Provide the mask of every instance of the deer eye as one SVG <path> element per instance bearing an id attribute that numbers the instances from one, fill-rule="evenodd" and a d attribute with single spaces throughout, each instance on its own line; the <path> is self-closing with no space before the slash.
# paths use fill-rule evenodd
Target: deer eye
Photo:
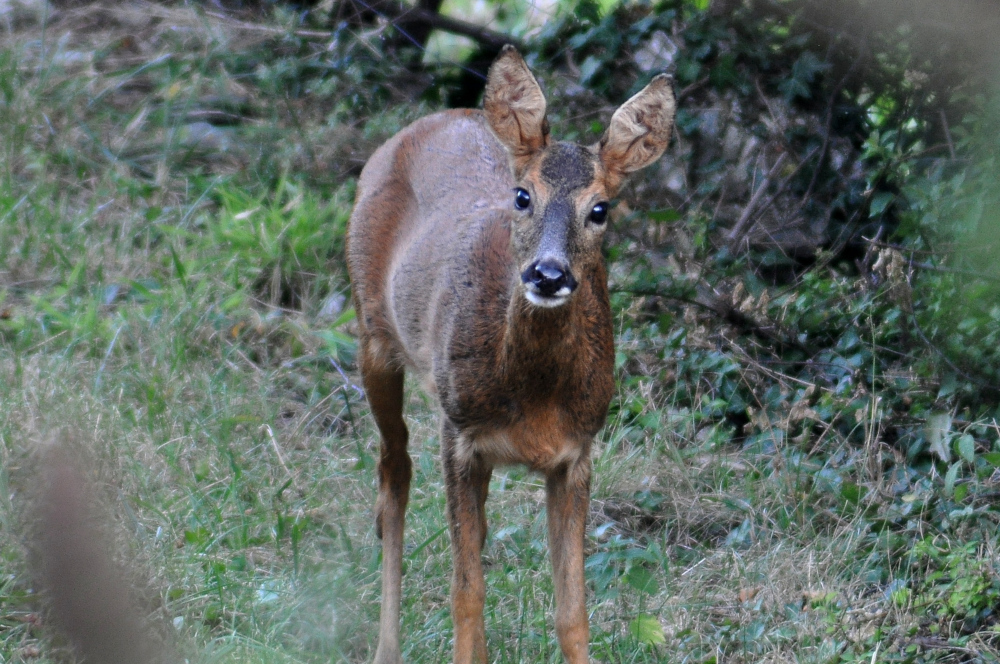
<path id="1" fill-rule="evenodd" d="M 602 202 L 597 204 L 593 207 L 589 216 L 590 221 L 596 224 L 603 224 L 606 220 L 608 212 L 608 204 L 606 203 Z"/>
<path id="2" fill-rule="evenodd" d="M 523 188 L 517 188 L 515 191 L 515 200 L 514 202 L 516 209 L 523 210 L 527 209 L 531 202 L 531 198 L 529 192 Z"/>

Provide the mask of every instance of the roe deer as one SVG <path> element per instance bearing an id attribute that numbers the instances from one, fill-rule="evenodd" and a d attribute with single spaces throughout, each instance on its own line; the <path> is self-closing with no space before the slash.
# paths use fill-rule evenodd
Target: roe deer
<path id="1" fill-rule="evenodd" d="M 455 663 L 487 662 L 483 611 L 485 591 L 481 557 L 486 531 L 484 504 L 493 466 L 522 463 L 546 476 L 549 543 L 556 596 L 556 632 L 565 659 L 573 664 L 588 661 L 589 624 L 585 603 L 584 542 L 589 499 L 591 441 L 603 424 L 614 387 L 612 323 L 601 247 L 609 204 L 625 175 L 657 161 L 670 140 L 675 102 L 668 78 L 662 74 L 616 111 L 604 136 L 592 147 L 550 140 L 543 93 L 518 51 L 507 45 L 489 70 L 483 110 L 450 110 L 426 117 L 403 129 L 375 152 L 361 174 L 349 227 L 347 259 L 360 330 L 359 363 L 370 406 L 381 435 L 376 527 L 383 546 L 382 603 L 376 664 L 400 663 L 399 626 L 404 515 L 412 472 L 403 413 L 404 368 L 413 369 L 440 404 L 442 452 L 454 569 L 451 592 Z"/>

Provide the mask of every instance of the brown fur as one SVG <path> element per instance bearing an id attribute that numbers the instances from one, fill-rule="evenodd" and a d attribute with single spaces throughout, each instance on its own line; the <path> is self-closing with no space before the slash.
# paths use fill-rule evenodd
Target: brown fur
<path id="1" fill-rule="evenodd" d="M 493 467 L 521 463 L 546 475 L 549 530 L 557 604 L 556 630 L 565 659 L 572 663 L 587 662 L 589 630 L 584 596 L 583 543 L 589 496 L 591 440 L 603 424 L 613 389 L 613 336 L 606 275 L 600 250 L 605 225 L 590 220 L 591 209 L 615 195 L 624 175 L 657 160 L 669 141 L 675 104 L 668 81 L 661 76 L 617 111 L 606 135 L 596 146 L 584 147 L 550 141 L 542 92 L 518 52 L 507 46 L 491 68 L 483 112 L 468 110 L 447 111 L 419 120 L 392 138 L 375 153 L 362 173 L 348 235 L 348 263 L 360 325 L 360 364 L 366 390 L 382 437 L 376 519 L 383 542 L 383 593 L 377 664 L 400 663 L 399 624 L 403 525 L 412 465 L 402 415 L 403 370 L 412 369 L 439 401 L 442 414 L 442 447 L 454 565 L 452 600 L 455 636 L 454 662 L 487 662 L 483 609 L 485 590 L 480 556 L 486 533 L 484 505 Z M 542 305 L 528 299 L 526 271 L 550 254 L 570 273 L 575 288 L 566 298 L 544 296 Z M 532 203 L 524 211 L 514 207 L 514 188 L 526 188 Z"/>

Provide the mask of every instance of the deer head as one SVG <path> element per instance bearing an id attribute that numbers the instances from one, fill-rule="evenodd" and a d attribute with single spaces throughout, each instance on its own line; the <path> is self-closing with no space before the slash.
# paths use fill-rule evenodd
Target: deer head
<path id="1" fill-rule="evenodd" d="M 533 306 L 555 308 L 569 302 L 581 274 L 586 274 L 601 257 L 600 251 L 611 203 L 625 176 L 656 161 L 666 149 L 672 131 L 675 103 L 668 76 L 661 74 L 614 113 L 607 131 L 595 145 L 587 146 L 550 140 L 546 113 L 546 102 L 540 86 L 517 51 L 508 45 L 490 68 L 484 104 L 489 126 L 509 152 L 517 186 L 510 194 L 514 215 L 511 250 L 519 270 L 522 294 Z"/>

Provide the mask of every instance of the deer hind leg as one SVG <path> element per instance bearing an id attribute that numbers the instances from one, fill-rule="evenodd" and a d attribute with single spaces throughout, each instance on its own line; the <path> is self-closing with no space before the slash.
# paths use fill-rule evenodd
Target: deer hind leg
<path id="1" fill-rule="evenodd" d="M 451 593 L 454 630 L 454 664 L 487 664 L 487 655 L 483 614 L 485 591 L 481 554 L 486 534 L 485 504 L 492 468 L 476 455 L 461 454 L 460 446 L 468 443 L 462 440 L 455 426 L 445 419 L 442 429 L 443 461 L 447 494 L 447 507 L 454 567 Z"/>
<path id="2" fill-rule="evenodd" d="M 407 450 L 408 432 L 402 417 L 404 373 L 402 369 L 389 368 L 374 358 L 368 347 L 363 344 L 361 356 L 361 369 L 367 397 L 381 435 L 380 457 L 378 464 L 379 486 L 376 507 L 376 529 L 383 547 L 382 580 L 382 601 L 378 644 L 374 664 L 400 664 L 402 660 L 399 640 L 403 536 L 405 513 L 412 474 L 412 462 Z"/>
<path id="3" fill-rule="evenodd" d="M 547 474 L 547 511 L 550 555 L 552 560 L 556 605 L 556 632 L 565 660 L 568 664 L 582 664 L 588 662 L 589 624 L 585 601 L 584 559 L 583 552 L 586 521 L 589 507 L 590 475 L 590 459 L 585 458 L 569 466 L 563 466 Z"/>

